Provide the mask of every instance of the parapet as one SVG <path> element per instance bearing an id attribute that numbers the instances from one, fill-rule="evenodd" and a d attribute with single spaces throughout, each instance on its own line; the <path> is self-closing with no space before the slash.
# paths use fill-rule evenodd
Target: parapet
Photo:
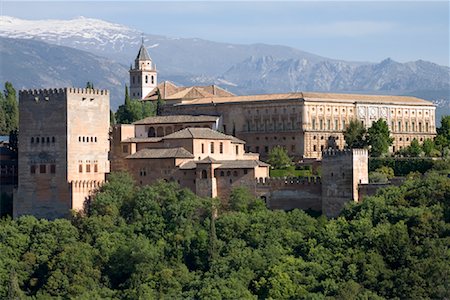
<path id="1" fill-rule="evenodd" d="M 321 178 L 318 176 L 311 176 L 309 177 L 285 177 L 267 178 L 256 178 L 256 182 L 257 186 L 281 186 L 304 185 L 321 184 Z"/>
<path id="2" fill-rule="evenodd" d="M 329 158 L 339 156 L 343 156 L 362 155 L 368 155 L 368 150 L 366 149 L 344 149 L 340 150 L 336 149 L 327 149 L 322 152 L 322 158 Z"/>
<path id="3" fill-rule="evenodd" d="M 108 90 L 97 89 L 79 88 L 54 88 L 52 89 L 36 89 L 20 90 L 19 92 L 19 96 L 42 96 L 62 94 L 66 95 L 68 93 L 75 94 L 98 95 L 108 95 Z"/>

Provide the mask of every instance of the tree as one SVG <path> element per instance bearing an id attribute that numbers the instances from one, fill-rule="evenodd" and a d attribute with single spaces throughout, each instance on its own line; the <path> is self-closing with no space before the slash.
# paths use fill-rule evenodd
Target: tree
<path id="1" fill-rule="evenodd" d="M 439 151 L 437 151 L 435 144 L 435 142 L 431 139 L 426 139 L 423 143 L 422 145 L 422 149 L 425 155 L 425 156 L 430 157 L 439 156 Z"/>
<path id="2" fill-rule="evenodd" d="M 147 117 L 155 115 L 156 109 L 154 105 L 150 101 L 146 101 L 134 100 L 130 99 L 128 92 L 128 88 L 129 87 L 125 86 L 125 99 L 124 104 L 119 107 L 116 113 L 115 119 L 118 124 L 129 124 Z"/>
<path id="3" fill-rule="evenodd" d="M 393 142 L 393 138 L 390 137 L 390 133 L 388 125 L 384 119 L 380 119 L 377 121 L 372 123 L 372 126 L 368 129 L 367 134 L 367 142 L 370 147 L 370 152 L 371 156 L 379 157 L 389 152 L 389 148 Z"/>
<path id="4" fill-rule="evenodd" d="M 415 137 L 411 142 L 411 144 L 407 147 L 406 152 L 407 155 L 411 157 L 419 157 L 422 152 L 422 149 L 417 139 Z"/>
<path id="5" fill-rule="evenodd" d="M 9 134 L 12 130 L 16 130 L 18 127 L 19 118 L 19 114 L 18 103 L 16 97 L 16 92 L 13 86 L 10 82 L 6 82 L 5 87 L 4 94 L 0 95 L 0 99 L 1 103 L 0 104 L 2 108 L 2 113 L 0 113 L 0 129 L 0 134 L 5 135 Z"/>
<path id="6" fill-rule="evenodd" d="M 367 147 L 366 134 L 366 129 L 363 123 L 358 120 L 354 119 L 355 120 L 351 120 L 344 132 L 344 140 L 345 138 L 347 148 L 363 148 Z"/>
<path id="7" fill-rule="evenodd" d="M 86 88 L 89 89 L 94 89 L 94 84 L 92 82 L 88 81 L 86 84 Z"/>
<path id="8" fill-rule="evenodd" d="M 292 161 L 290 157 L 288 155 L 286 149 L 280 146 L 275 146 L 277 147 L 272 148 L 269 153 L 269 157 L 268 161 L 271 166 L 276 169 L 285 169 L 292 165 Z"/>

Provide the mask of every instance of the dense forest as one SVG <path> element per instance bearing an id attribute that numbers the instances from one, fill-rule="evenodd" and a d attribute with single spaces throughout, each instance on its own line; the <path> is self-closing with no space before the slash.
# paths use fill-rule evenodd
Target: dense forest
<path id="1" fill-rule="evenodd" d="M 41 220 L 28 216 L 12 220 L 7 218 L 0 221 L 0 299 L 46 299 L 50 298 L 105 299 L 320 299 L 328 298 L 347 299 L 377 299 L 388 298 L 411 299 L 441 299 L 450 297 L 450 180 L 447 176 L 449 164 L 442 163 L 425 175 L 411 174 L 402 186 L 386 188 L 359 204 L 350 204 L 338 218 L 328 220 L 322 216 L 314 216 L 298 209 L 289 212 L 268 210 L 263 203 L 244 189 L 234 189 L 228 207 L 221 206 L 217 200 L 199 198 L 191 192 L 172 183 L 161 182 L 152 186 L 136 187 L 129 176 L 123 173 L 112 174 L 108 183 L 103 186 L 84 215 L 74 215 L 70 220 L 60 219 L 52 221 Z"/>

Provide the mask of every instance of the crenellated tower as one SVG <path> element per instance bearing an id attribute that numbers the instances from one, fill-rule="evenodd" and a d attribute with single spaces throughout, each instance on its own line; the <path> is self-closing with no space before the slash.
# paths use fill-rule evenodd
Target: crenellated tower
<path id="1" fill-rule="evenodd" d="M 142 43 L 140 47 L 139 51 L 135 60 L 134 68 L 130 66 L 129 74 L 130 72 L 130 97 L 133 99 L 144 99 L 157 85 L 157 74 L 156 67 L 153 63 L 149 55 L 147 50 L 144 45 L 144 41 L 142 38 Z"/>
<path id="2" fill-rule="evenodd" d="M 19 147 L 18 160 L 19 166 L 18 187 L 14 195 L 13 216 L 33 215 L 39 218 L 52 219 L 70 216 L 70 210 L 81 210 L 94 191 L 105 179 L 105 174 L 109 172 L 108 152 L 109 148 L 109 94 L 107 90 L 102 90 L 71 88 L 62 89 L 24 90 L 19 92 Z"/>

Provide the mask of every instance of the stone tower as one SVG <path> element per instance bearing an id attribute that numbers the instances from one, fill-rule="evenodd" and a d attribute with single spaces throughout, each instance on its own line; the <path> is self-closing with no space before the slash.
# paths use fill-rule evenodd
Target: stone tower
<path id="1" fill-rule="evenodd" d="M 346 203 L 350 201 L 358 201 L 358 184 L 368 184 L 368 151 L 365 149 L 348 149 L 340 150 L 328 149 L 322 153 L 322 168 L 321 172 L 322 182 L 322 213 L 329 217 L 336 217 L 340 212 Z"/>
<path id="2" fill-rule="evenodd" d="M 93 191 L 105 180 L 105 174 L 109 172 L 108 152 L 109 148 L 109 92 L 104 90 L 65 88 L 63 89 L 35 90 L 25 90 L 19 92 L 19 145 L 18 162 L 19 166 L 18 187 L 14 194 L 13 216 L 28 215 L 51 219 L 69 216 L 71 209 L 80 210 Z"/>
<path id="3" fill-rule="evenodd" d="M 133 99 L 144 99 L 157 85 L 157 74 L 156 67 L 153 63 L 144 45 L 144 41 L 142 39 L 142 43 L 137 56 L 135 60 L 134 68 L 130 68 L 130 97 Z"/>

